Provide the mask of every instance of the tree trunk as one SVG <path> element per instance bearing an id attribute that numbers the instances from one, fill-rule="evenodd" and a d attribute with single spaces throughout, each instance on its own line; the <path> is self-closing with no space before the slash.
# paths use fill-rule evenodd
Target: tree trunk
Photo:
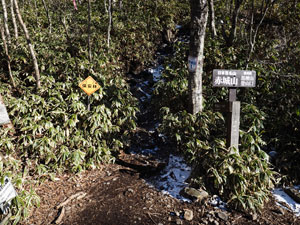
<path id="1" fill-rule="evenodd" d="M 91 0 L 88 0 L 88 48 L 89 62 L 93 61 L 92 60 L 91 42 Z"/>
<path id="2" fill-rule="evenodd" d="M 108 9 L 107 5 L 106 0 L 104 0 L 104 4 L 105 12 L 108 13 Z"/>
<path id="3" fill-rule="evenodd" d="M 229 14 L 232 14 L 231 21 L 231 26 L 229 35 L 226 35 L 225 29 L 226 28 L 222 27 L 223 31 L 223 36 L 226 42 L 227 47 L 231 47 L 232 46 L 234 41 L 236 37 L 236 32 L 238 16 L 239 16 L 240 8 L 244 0 L 235 0 L 235 2 L 234 9 L 229 11 L 233 11 L 233 12 Z M 230 3 L 233 4 L 233 1 Z M 232 6 L 231 7 L 232 9 Z"/>
<path id="4" fill-rule="evenodd" d="M 191 14 L 191 26 L 190 43 L 189 50 L 190 48 L 189 57 L 189 109 L 190 113 L 195 114 L 203 110 L 202 82 L 203 66 L 204 59 L 203 58 L 204 44 L 206 28 L 208 16 L 208 0 L 190 0 Z"/>
<path id="5" fill-rule="evenodd" d="M 265 8 L 263 7 L 264 5 L 262 1 L 261 10 L 261 17 L 258 24 L 254 30 L 254 0 L 252 0 L 252 12 L 250 28 L 249 36 L 249 40 L 250 48 L 247 59 L 246 69 L 247 69 L 253 53 L 255 48 L 256 40 L 258 32 L 259 29 L 269 9 L 275 4 L 276 0 L 271 1 L 266 3 Z"/>
<path id="6" fill-rule="evenodd" d="M 0 18 L 0 28 L 1 36 L 3 43 L 4 48 L 6 57 L 7 58 L 8 70 L 10 79 L 14 88 L 16 88 L 16 86 L 12 73 L 11 69 L 10 58 L 8 50 L 8 46 L 7 46 L 5 34 L 4 29 L 2 25 L 2 21 Z"/>
<path id="7" fill-rule="evenodd" d="M 214 4 L 214 0 L 208 0 L 209 2 L 210 17 L 211 21 L 210 20 L 211 24 L 210 25 L 212 38 L 215 38 L 213 37 L 217 36 L 217 34 L 215 24 L 215 15 Z"/>
<path id="8" fill-rule="evenodd" d="M 8 43 L 10 43 L 11 35 L 10 37 L 10 32 L 8 26 L 8 19 L 7 12 L 7 8 L 5 0 L 1 0 L 3 9 L 3 15 L 4 25 L 5 33 L 7 37 Z"/>
<path id="9" fill-rule="evenodd" d="M 109 22 L 107 36 L 107 45 L 109 49 L 110 46 L 111 33 L 112 25 L 112 0 L 108 0 L 108 6 Z"/>
<path id="10" fill-rule="evenodd" d="M 52 31 L 52 24 L 50 15 L 49 10 L 45 1 L 46 0 L 42 0 L 44 8 L 46 12 L 47 17 L 49 24 L 49 33 L 53 32 Z"/>
<path id="11" fill-rule="evenodd" d="M 33 0 L 34 5 L 35 9 L 35 15 L 37 27 L 39 27 L 38 14 L 37 4 L 36 0 Z"/>
<path id="12" fill-rule="evenodd" d="M 17 16 L 18 19 L 24 32 L 30 52 L 33 61 L 33 65 L 35 70 L 36 79 L 37 89 L 40 89 L 41 86 L 40 81 L 40 74 L 38 64 L 35 53 L 34 48 L 31 42 L 30 38 L 29 33 L 25 24 L 23 21 L 23 20 L 20 13 L 17 0 L 14 0 L 15 7 Z"/>
<path id="13" fill-rule="evenodd" d="M 14 4 L 13 0 L 10 0 L 10 5 L 11 5 L 10 9 L 11 7 L 11 12 L 12 20 L 14 28 L 15 39 L 18 39 L 18 28 L 15 16 L 14 9 Z"/>

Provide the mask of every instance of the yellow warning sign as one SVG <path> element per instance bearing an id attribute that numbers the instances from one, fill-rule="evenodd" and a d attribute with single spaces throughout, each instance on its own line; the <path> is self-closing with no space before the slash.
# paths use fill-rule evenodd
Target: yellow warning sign
<path id="1" fill-rule="evenodd" d="M 100 88 L 100 85 L 90 76 L 87 78 L 79 84 L 79 87 L 90 96 L 92 94 Z"/>

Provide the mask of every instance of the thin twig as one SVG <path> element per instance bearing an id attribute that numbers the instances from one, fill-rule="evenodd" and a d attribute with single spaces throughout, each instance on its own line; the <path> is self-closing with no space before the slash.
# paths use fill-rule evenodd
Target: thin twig
<path id="1" fill-rule="evenodd" d="M 6 224 L 9 219 L 12 215 L 10 211 L 7 216 L 1 221 L 0 225 L 2 225 Z"/>
<path id="2" fill-rule="evenodd" d="M 157 224 L 152 218 L 149 212 L 147 214 L 151 220 L 154 224 Z"/>
<path id="3" fill-rule="evenodd" d="M 58 209 L 65 206 L 66 205 L 72 200 L 76 198 L 79 199 L 77 198 L 82 198 L 86 195 L 87 194 L 83 192 L 79 192 L 75 194 L 74 194 L 68 198 L 68 199 L 61 203 L 57 206 L 54 208 Z M 83 197 L 81 197 L 82 195 Z"/>
<path id="4" fill-rule="evenodd" d="M 61 223 L 63 218 L 65 214 L 65 209 L 63 206 L 60 211 L 59 215 L 55 221 L 54 223 L 56 224 L 60 224 Z"/>

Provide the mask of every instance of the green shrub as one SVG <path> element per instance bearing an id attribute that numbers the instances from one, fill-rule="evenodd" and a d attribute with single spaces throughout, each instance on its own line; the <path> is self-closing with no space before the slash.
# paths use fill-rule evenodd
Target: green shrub
<path id="1" fill-rule="evenodd" d="M 186 155 L 189 161 L 194 166 L 194 180 L 198 185 L 202 185 L 212 192 L 219 195 L 233 207 L 240 210 L 250 211 L 254 211 L 261 208 L 268 197 L 275 181 L 274 173 L 270 168 L 269 157 L 260 147 L 263 143 L 260 136 L 260 131 L 261 127 L 256 119 L 256 116 L 246 118 L 252 125 L 248 131 L 241 131 L 241 144 L 239 150 L 232 148 L 227 149 L 225 140 L 223 137 L 225 132 L 224 125 L 224 119 L 220 113 L 215 113 L 208 111 L 192 115 L 184 111 L 173 114 L 169 112 L 168 108 L 163 108 L 163 122 L 160 129 L 169 137 L 176 141 L 179 151 Z M 246 106 L 245 108 L 254 111 L 251 113 L 259 113 L 254 106 Z M 223 130 L 220 130 L 221 126 Z"/>
<path id="2" fill-rule="evenodd" d="M 44 167 L 51 171 L 63 169 L 69 169 L 76 172 L 86 168 L 92 168 L 100 163 L 112 160 L 111 152 L 123 147 L 126 143 L 127 135 L 135 126 L 135 122 L 136 102 L 129 92 L 125 82 L 119 77 L 106 79 L 99 75 L 95 74 L 96 79 L 103 87 L 91 97 L 91 111 L 87 111 L 86 102 L 87 96 L 79 87 L 73 88 L 74 84 L 79 84 L 80 78 L 77 78 L 72 81 L 58 82 L 51 76 L 43 76 L 42 81 L 43 87 L 38 94 L 34 94 L 32 90 L 28 87 L 20 97 L 8 96 L 7 101 L 8 109 L 9 113 L 18 135 L 11 146 L 16 146 L 22 157 L 33 160 L 33 165 L 38 172 L 44 173 Z M 9 145 L 5 141 L 0 146 Z M 24 81 L 29 80 L 34 78 L 29 77 Z"/>

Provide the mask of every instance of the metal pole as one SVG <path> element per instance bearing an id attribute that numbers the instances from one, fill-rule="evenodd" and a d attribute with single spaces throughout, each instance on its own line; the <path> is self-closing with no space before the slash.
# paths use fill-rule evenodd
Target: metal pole
<path id="1" fill-rule="evenodd" d="M 87 101 L 87 110 L 90 111 L 90 96 L 88 96 Z"/>

